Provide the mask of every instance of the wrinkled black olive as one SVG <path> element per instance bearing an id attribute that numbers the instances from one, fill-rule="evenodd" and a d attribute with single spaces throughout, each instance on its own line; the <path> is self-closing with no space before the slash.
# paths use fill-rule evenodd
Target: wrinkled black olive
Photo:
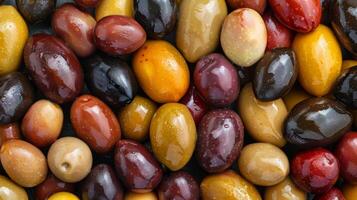
<path id="1" fill-rule="evenodd" d="M 20 12 L 25 19 L 27 21 L 31 23 L 36 23 L 41 22 L 47 20 L 54 10 L 55 9 L 56 1 L 54 0 L 16 0 L 17 7 Z"/>
<path id="2" fill-rule="evenodd" d="M 346 105 L 354 109 L 357 109 L 357 66 L 356 66 L 352 68 L 347 73 L 342 75 L 338 80 L 334 90 L 334 96 L 340 101 Z"/>

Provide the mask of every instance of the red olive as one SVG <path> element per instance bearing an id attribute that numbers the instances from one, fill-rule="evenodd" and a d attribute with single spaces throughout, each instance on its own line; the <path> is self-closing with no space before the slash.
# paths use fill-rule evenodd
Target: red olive
<path id="1" fill-rule="evenodd" d="M 146 33 L 142 26 L 132 18 L 124 16 L 118 15 L 112 15 L 104 18 L 99 21 L 95 29 L 95 42 L 97 47 L 102 51 L 113 56 L 117 56 L 124 55 L 132 53 L 138 49 L 143 45 L 146 40 Z"/>
<path id="2" fill-rule="evenodd" d="M 339 174 L 339 168 L 338 161 L 334 155 L 326 149 L 322 148 L 316 148 L 310 150 L 304 151 L 297 154 L 292 160 L 290 165 L 292 178 L 298 187 L 302 189 L 307 192 L 317 193 L 321 194 L 326 192 L 331 189 L 336 182 L 338 178 Z"/>
<path id="3" fill-rule="evenodd" d="M 76 99 L 76 101 L 72 105 L 70 113 L 71 122 L 74 129 L 79 138 L 86 142 L 95 152 L 100 153 L 106 153 L 110 151 L 114 147 L 115 143 L 119 140 L 121 136 L 120 127 L 119 123 L 115 115 L 107 105 L 97 98 L 93 96 L 89 95 L 83 95 Z"/>
<path id="4" fill-rule="evenodd" d="M 11 124 L 0 125 L 0 146 L 1 148 L 2 144 L 9 140 L 13 139 L 17 139 L 21 138 L 20 129 L 18 124 L 16 123 L 9 123 Z"/>
<path id="5" fill-rule="evenodd" d="M 40 184 L 41 185 L 36 186 L 35 191 L 36 200 L 46 200 L 53 194 L 59 192 L 74 192 L 75 188 L 74 184 L 70 183 L 66 183 L 60 180 L 53 175 L 51 173 L 46 179 L 45 181 Z"/>
<path id="6" fill-rule="evenodd" d="M 129 140 L 119 140 L 116 145 L 114 159 L 116 172 L 118 173 L 119 177 L 126 187 L 128 189 L 134 192 L 140 193 L 144 193 L 152 191 L 160 182 L 163 174 L 163 172 L 159 164 L 155 159 L 153 155 L 142 145 L 136 142 Z"/>
<path id="7" fill-rule="evenodd" d="M 79 61 L 73 52 L 59 39 L 57 37 L 45 34 L 35 34 L 28 40 L 24 50 L 24 58 L 26 66 L 30 74 L 36 85 L 46 97 L 55 102 L 60 104 L 74 100 L 76 96 L 78 96 L 84 86 L 83 73 Z"/>
<path id="8" fill-rule="evenodd" d="M 180 103 L 184 104 L 188 108 L 191 113 L 194 120 L 197 126 L 200 121 L 205 113 L 207 112 L 208 108 L 205 102 L 199 94 L 195 86 L 193 85 L 191 85 L 189 89 L 184 96 L 180 101 Z"/>
<path id="9" fill-rule="evenodd" d="M 96 23 L 95 19 L 89 14 L 81 11 L 72 4 L 64 4 L 55 11 L 52 17 L 52 21 L 51 23 L 53 31 L 68 44 L 68 45 L 78 56 L 82 57 L 86 57 L 92 54 L 95 50 L 94 40 L 93 38 L 94 30 Z"/>
<path id="10" fill-rule="evenodd" d="M 357 132 L 349 132 L 343 136 L 339 143 L 335 154 L 339 162 L 341 169 L 341 174 L 344 179 L 352 184 L 357 184 Z"/>
<path id="11" fill-rule="evenodd" d="M 250 8 L 255 10 L 261 14 L 263 14 L 266 7 L 266 0 L 226 0 L 228 4 L 231 8 L 235 10 L 235 9 L 242 8 Z"/>
<path id="12" fill-rule="evenodd" d="M 321 195 L 319 195 L 314 198 L 314 200 L 345 200 L 345 198 L 343 194 L 340 190 L 336 188 L 333 188 L 331 189 L 327 192 Z"/>

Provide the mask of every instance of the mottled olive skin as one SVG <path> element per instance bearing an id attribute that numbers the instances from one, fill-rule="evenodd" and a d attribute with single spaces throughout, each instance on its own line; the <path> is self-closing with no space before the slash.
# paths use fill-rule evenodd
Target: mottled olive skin
<path id="1" fill-rule="evenodd" d="M 184 96 L 184 97 L 181 98 L 180 103 L 184 104 L 188 108 L 191 113 L 196 125 L 198 125 L 198 124 L 204 115 L 208 110 L 208 107 L 206 103 L 197 90 L 197 88 L 193 85 L 190 86 L 190 87 Z"/>
<path id="2" fill-rule="evenodd" d="M 177 4 L 177 0 L 134 0 L 135 19 L 142 25 L 149 37 L 158 39 L 163 37 L 169 33 L 175 28 L 178 8 Z"/>
<path id="3" fill-rule="evenodd" d="M 239 82 L 238 74 L 235 68 L 224 56 L 220 54 L 215 53 L 206 56 L 200 59 L 197 63 L 194 72 L 194 82 L 197 89 L 204 98 L 208 103 L 214 106 L 221 107 L 230 105 L 238 96 L 240 87 Z"/>
<path id="4" fill-rule="evenodd" d="M 109 200 L 123 200 L 124 192 L 120 183 L 113 169 L 110 165 L 104 164 L 99 164 L 92 169 L 90 173 L 84 181 L 81 187 L 82 199 L 89 200 L 96 200 L 100 199 Z"/>
<path id="5" fill-rule="evenodd" d="M 353 109 L 357 109 L 357 97 L 356 99 L 357 93 L 357 66 L 350 68 L 348 72 L 347 73 L 342 75 L 338 80 L 333 92 L 334 96 L 340 101 Z"/>
<path id="6" fill-rule="evenodd" d="M 34 23 L 36 23 L 48 20 L 49 16 L 51 15 L 55 8 L 56 4 L 56 0 L 16 0 L 16 4 L 18 9 L 27 22 Z"/>
<path id="7" fill-rule="evenodd" d="M 67 183 L 62 181 L 57 178 L 52 174 L 51 174 L 46 178 L 47 179 L 40 184 L 41 185 L 36 186 L 35 190 L 35 194 L 36 200 L 46 200 L 52 195 L 58 192 L 74 192 L 75 190 L 75 185 L 71 183 Z"/>
<path id="8" fill-rule="evenodd" d="M 129 66 L 124 62 L 117 58 L 113 58 L 108 56 L 97 54 L 99 55 L 92 56 L 84 61 L 83 64 L 85 68 L 85 79 L 88 86 L 92 93 L 96 96 L 100 98 L 110 105 L 114 107 L 119 107 L 128 104 L 132 101 L 136 94 L 138 89 L 138 85 L 135 77 L 133 72 Z"/>
<path id="9" fill-rule="evenodd" d="M 210 111 L 203 117 L 199 125 L 198 132 L 198 140 L 196 150 L 196 156 L 198 160 L 199 165 L 206 171 L 212 173 L 222 172 L 223 171 L 230 167 L 239 154 L 243 145 L 244 137 L 244 127 L 242 122 L 239 116 L 234 111 L 226 109 L 216 110 Z"/>
<path id="10" fill-rule="evenodd" d="M 357 30 L 357 16 L 354 11 L 357 7 L 357 1 L 353 0 L 333 0 L 331 7 L 330 17 L 332 21 L 331 22 L 333 28 L 339 40 L 345 48 L 353 54 L 357 56 L 357 35 L 355 34 Z"/>
<path id="11" fill-rule="evenodd" d="M 114 159 L 115 168 L 118 175 L 121 180 L 127 189 L 134 192 L 140 193 L 144 193 L 152 191 L 160 182 L 163 176 L 163 172 L 159 164 L 154 157 L 144 146 L 139 143 L 135 142 L 131 140 L 119 140 L 116 144 L 115 148 Z"/>
<path id="12" fill-rule="evenodd" d="M 7 124 L 19 120 L 26 112 L 33 102 L 34 96 L 32 87 L 30 83 L 24 75 L 18 72 L 13 72 L 13 73 L 0 77 L 0 124 Z"/>
<path id="13" fill-rule="evenodd" d="M 181 171 L 177 172 L 175 172 L 164 178 L 161 183 L 158 189 L 158 192 L 159 200 L 174 200 L 178 199 L 187 200 L 199 200 L 199 186 L 195 179 L 189 173 Z"/>
<path id="14" fill-rule="evenodd" d="M 283 48 L 275 49 L 271 51 L 266 52 L 263 58 L 259 62 L 256 67 L 255 74 L 253 82 L 253 86 L 254 92 L 258 100 L 267 101 L 274 100 L 282 97 L 286 95 L 291 89 L 293 87 L 298 75 L 298 71 L 296 63 L 295 53 L 291 49 Z"/>
<path id="15" fill-rule="evenodd" d="M 352 124 L 353 120 L 352 116 L 342 105 L 337 102 L 324 97 L 320 97 L 318 98 L 312 98 L 302 101 L 293 108 L 289 114 L 285 122 L 285 138 L 290 143 L 305 148 L 330 145 L 335 142 L 344 134 L 349 130 Z"/>

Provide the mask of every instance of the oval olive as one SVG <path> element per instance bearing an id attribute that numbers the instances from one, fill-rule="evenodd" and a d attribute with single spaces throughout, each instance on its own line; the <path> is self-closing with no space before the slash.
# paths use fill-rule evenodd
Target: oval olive
<path id="1" fill-rule="evenodd" d="M 3 200 L 27 200 L 29 199 L 27 194 L 25 190 L 21 187 L 16 184 L 6 177 L 1 175 L 0 176 L 0 199 Z"/>
<path id="2" fill-rule="evenodd" d="M 289 114 L 285 122 L 285 137 L 288 142 L 295 145 L 306 148 L 321 146 L 325 146 L 335 142 L 350 129 L 353 121 L 352 115 L 340 104 L 334 101 L 324 97 L 320 97 L 318 98 L 312 98 L 302 101 L 293 108 Z"/>
<path id="3" fill-rule="evenodd" d="M 50 196 L 48 200 L 80 200 L 77 196 L 71 193 L 65 192 L 60 192 L 56 193 Z"/>
<path id="4" fill-rule="evenodd" d="M 163 37 L 169 33 L 175 28 L 177 13 L 177 0 L 134 0 L 135 19 L 142 25 L 146 32 L 150 37 L 158 39 Z"/>
<path id="5" fill-rule="evenodd" d="M 356 99 L 357 93 L 357 66 L 350 68 L 348 72 L 340 77 L 337 82 L 333 93 L 336 98 L 343 103 L 353 109 L 357 109 L 357 97 Z"/>
<path id="6" fill-rule="evenodd" d="M 145 193 L 141 193 L 127 192 L 125 195 L 125 196 L 124 200 L 158 200 L 158 199 L 155 193 L 153 192 Z"/>
<path id="7" fill-rule="evenodd" d="M 116 15 L 121 15 L 131 17 L 133 17 L 134 7 L 134 1 L 132 0 L 100 0 L 98 5 L 95 10 L 96 20 L 99 21 L 103 18 L 107 16 Z"/>
<path id="8" fill-rule="evenodd" d="M 198 133 L 198 140 L 196 150 L 196 156 L 198 160 L 199 165 L 206 171 L 212 173 L 222 172 L 223 171 L 230 167 L 239 154 L 243 145 L 244 137 L 244 127 L 242 122 L 239 116 L 234 111 L 226 109 L 216 110 L 210 111 L 206 114 L 204 116 L 199 124 Z"/>
<path id="9" fill-rule="evenodd" d="M 36 200 L 46 200 L 52 195 L 59 192 L 74 192 L 75 188 L 75 185 L 71 183 L 67 183 L 62 181 L 57 178 L 52 174 L 50 174 L 46 179 L 45 181 L 44 181 L 39 185 L 35 188 L 35 192 Z"/>
<path id="10" fill-rule="evenodd" d="M 21 137 L 20 129 L 18 124 L 16 123 L 9 123 L 11 124 L 7 124 L 1 125 L 0 123 L 0 147 L 7 141 L 13 139 L 20 139 Z"/>
<path id="11" fill-rule="evenodd" d="M 37 23 L 42 22 L 48 20 L 48 18 L 52 13 L 54 10 L 56 5 L 56 1 L 54 0 L 16 0 L 16 4 L 18 9 L 22 15 L 25 19 L 27 21 L 31 23 Z"/>
<path id="12" fill-rule="evenodd" d="M 136 94 L 138 89 L 138 85 L 134 74 L 129 66 L 124 62 L 117 58 L 113 58 L 108 56 L 98 54 L 90 57 L 84 60 L 83 64 L 85 68 L 85 74 L 86 82 L 89 88 L 94 95 L 100 98 L 110 105 L 116 107 L 123 106 L 130 103 L 133 99 Z"/>
<path id="13" fill-rule="evenodd" d="M 285 180 L 273 186 L 267 187 L 265 191 L 264 198 L 266 200 L 307 200 L 307 193 L 297 187 L 289 177 L 288 176 Z"/>
<path id="14" fill-rule="evenodd" d="M 357 185 L 355 185 L 345 184 L 343 188 L 343 193 L 346 199 L 347 200 L 355 200 L 355 198 L 357 195 Z"/>
<path id="15" fill-rule="evenodd" d="M 0 124 L 5 124 L 13 122 L 18 120 L 23 117 L 27 110 L 31 105 L 33 101 L 34 96 L 32 87 L 30 83 L 24 75 L 19 72 L 13 72 L 13 73 L 0 77 Z"/>
<path id="16" fill-rule="evenodd" d="M 39 184 L 45 180 L 47 175 L 48 167 L 47 169 L 46 159 L 43 153 L 37 148 L 31 144 L 27 142 L 18 139 L 14 139 L 8 141 L 2 145 L 0 152 L 1 163 L 6 172 L 13 181 L 20 185 L 24 187 L 33 187 Z"/>
<path id="17" fill-rule="evenodd" d="M 155 159 L 153 155 L 142 145 L 133 141 L 129 140 L 119 140 L 116 145 L 115 150 L 114 160 L 115 168 L 121 180 L 128 189 L 134 192 L 140 193 L 144 193 L 152 191 L 160 183 L 163 173 L 163 172 L 159 164 Z"/>
<path id="18" fill-rule="evenodd" d="M 296 65 L 296 61 L 295 54 L 291 49 L 283 48 L 278 49 L 274 49 L 265 53 L 264 57 L 259 61 L 256 67 L 254 80 L 253 81 L 253 88 L 257 99 L 264 101 L 268 101 L 277 99 L 282 97 L 286 95 L 291 89 L 293 87 L 298 75 L 298 70 Z"/>
<path id="19" fill-rule="evenodd" d="M 78 182 L 85 178 L 89 173 L 91 169 L 92 165 L 92 154 L 88 146 L 81 140 L 77 138 L 73 137 L 64 137 L 57 140 L 51 146 L 48 152 L 47 157 L 48 165 L 54 175 L 61 180 L 65 182 L 72 183 Z"/>

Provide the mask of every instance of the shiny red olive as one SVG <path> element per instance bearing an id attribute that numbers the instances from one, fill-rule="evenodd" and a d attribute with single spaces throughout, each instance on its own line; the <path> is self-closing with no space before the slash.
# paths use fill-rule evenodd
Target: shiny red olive
<path id="1" fill-rule="evenodd" d="M 53 175 L 51 174 L 46 178 L 47 179 L 35 188 L 35 194 L 36 200 L 47 200 L 52 194 L 60 192 L 74 192 L 75 190 L 75 185 L 72 183 L 66 183 L 60 180 Z"/>
<path id="2" fill-rule="evenodd" d="M 345 200 L 345 198 L 343 194 L 340 190 L 336 188 L 333 188 L 331 189 L 327 192 L 321 195 L 319 195 L 314 198 L 314 200 Z"/>
<path id="3" fill-rule="evenodd" d="M 338 161 L 334 155 L 326 149 L 322 148 L 313 149 L 301 152 L 294 156 L 292 160 L 290 165 L 291 171 L 291 176 L 297 186 L 307 192 L 317 193 L 321 194 L 326 192 L 331 189 L 336 182 L 339 176 L 339 166 Z"/>
<path id="4" fill-rule="evenodd" d="M 68 48 L 61 40 L 54 36 L 43 34 L 35 34 L 28 40 L 24 50 L 24 58 L 26 66 L 30 74 L 36 85 L 47 98 L 59 104 L 72 101 L 79 95 L 83 87 L 84 83 L 83 73 L 79 62 L 73 51 Z"/>
<path id="5" fill-rule="evenodd" d="M 200 95 L 194 85 L 191 85 L 189 89 L 184 96 L 180 101 L 180 103 L 184 104 L 188 108 L 191 113 L 196 125 L 198 125 L 198 124 L 206 112 L 207 112 L 208 108 L 205 102 Z"/>
<path id="6" fill-rule="evenodd" d="M 163 172 L 159 164 L 155 159 L 153 155 L 142 145 L 136 142 L 129 140 L 119 140 L 116 145 L 115 149 L 114 162 L 116 171 L 125 187 L 133 192 L 140 193 L 144 193 L 152 191 L 160 183 L 163 173 Z"/>
<path id="7" fill-rule="evenodd" d="M 263 16 L 263 19 L 265 23 L 267 30 L 267 50 L 271 50 L 275 48 L 282 48 L 286 47 L 287 48 L 291 46 L 293 38 L 293 32 L 282 24 L 273 16 L 271 11 L 267 11 Z"/>
<path id="8" fill-rule="evenodd" d="M 345 181 L 347 181 L 351 183 L 352 184 L 357 184 L 357 132 L 349 132 L 343 136 L 338 145 L 335 154 L 339 162 L 341 169 L 341 174 Z"/>

